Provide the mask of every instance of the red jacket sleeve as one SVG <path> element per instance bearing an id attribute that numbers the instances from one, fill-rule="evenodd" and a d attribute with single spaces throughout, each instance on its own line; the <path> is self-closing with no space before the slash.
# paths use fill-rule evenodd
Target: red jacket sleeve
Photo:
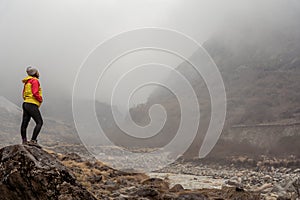
<path id="1" fill-rule="evenodd" d="M 41 103 L 43 101 L 42 97 L 39 93 L 39 89 L 40 85 L 38 80 L 37 79 L 33 79 L 31 83 L 32 85 L 31 84 L 32 93 L 35 98 L 35 99 Z"/>

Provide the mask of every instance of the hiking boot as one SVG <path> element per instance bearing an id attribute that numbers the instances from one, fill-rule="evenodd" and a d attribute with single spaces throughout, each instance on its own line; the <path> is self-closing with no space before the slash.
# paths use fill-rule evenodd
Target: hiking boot
<path id="1" fill-rule="evenodd" d="M 27 145 L 28 143 L 28 141 L 22 141 L 22 145 Z"/>
<path id="2" fill-rule="evenodd" d="M 41 147 L 37 142 L 37 140 L 30 140 L 32 141 L 28 141 L 27 144 L 27 145 L 32 146 L 34 146 L 41 149 Z"/>

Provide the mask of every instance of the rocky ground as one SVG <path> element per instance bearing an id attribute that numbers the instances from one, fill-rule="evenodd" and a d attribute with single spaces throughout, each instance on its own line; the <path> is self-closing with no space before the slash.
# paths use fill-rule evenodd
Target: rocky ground
<path id="1" fill-rule="evenodd" d="M 175 183 L 179 180 L 188 188 L 193 188 L 195 185 L 199 188 L 221 188 L 225 186 L 240 188 L 246 191 L 260 193 L 262 199 L 300 199 L 300 169 L 295 165 L 290 165 L 292 167 L 286 167 L 290 164 L 286 160 L 293 160 L 293 158 L 285 159 L 285 161 L 280 161 L 278 158 L 276 162 L 272 159 L 268 159 L 264 156 L 264 160 L 258 161 L 256 167 L 242 167 L 241 163 L 239 163 L 238 167 L 234 165 L 235 161 L 232 161 L 231 166 L 222 166 L 215 164 L 204 164 L 199 161 L 190 161 L 192 162 L 180 161 L 175 163 L 159 171 L 159 173 L 153 176 L 159 177 L 168 176 L 171 182 Z M 275 163 L 279 162 L 285 162 L 285 165 L 275 167 L 269 163 Z M 184 174 L 189 176 L 182 178 L 179 176 L 170 176 L 170 174 Z M 245 157 L 239 159 L 244 161 Z M 293 163 L 296 159 L 295 157 Z"/>
<path id="2" fill-rule="evenodd" d="M 231 165 L 222 165 L 195 160 L 180 160 L 158 171 L 146 174 L 130 171 L 126 172 L 114 169 L 89 156 L 82 146 L 70 145 L 59 148 L 50 148 L 46 147 L 42 150 L 32 147 L 20 145 L 7 146 L 0 150 L 0 186 L 1 200 L 20 199 L 115 199 L 123 200 L 130 199 L 222 199 L 265 199 L 269 200 L 282 199 L 299 199 L 300 179 L 300 171 L 298 167 L 297 158 L 288 158 L 284 160 L 263 158 L 254 164 L 249 158 L 242 157 L 231 159 Z M 247 163 L 251 161 L 250 168 Z M 82 152 L 78 154 L 73 152 Z"/>
<path id="3" fill-rule="evenodd" d="M 234 188 L 256 193 L 259 193 L 261 199 L 299 199 L 300 179 L 300 159 L 294 156 L 288 156 L 281 158 L 275 158 L 264 156 L 253 158 L 245 156 L 236 156 L 234 157 L 229 157 L 222 160 L 221 165 L 215 160 L 201 160 L 197 159 L 193 160 L 186 160 L 180 159 L 176 162 L 160 170 L 153 173 L 148 173 L 149 177 L 162 179 L 168 182 L 170 187 L 171 188 L 179 183 L 184 189 L 189 189 L 193 190 L 198 189 L 216 189 L 221 190 L 225 187 Z M 80 146 L 76 147 L 73 146 L 69 152 L 83 152 L 82 155 L 87 158 L 86 154 Z M 64 147 L 60 148 L 54 148 L 53 150 L 65 153 L 67 149 L 72 147 Z M 112 149 L 109 153 L 113 153 Z"/>
<path id="4" fill-rule="evenodd" d="M 65 155 L 56 153 L 49 151 L 49 152 L 56 156 L 66 166 L 73 171 L 79 182 L 80 182 L 92 193 L 99 199 L 117 199 L 122 200 L 133 199 L 139 199 L 143 200 L 150 199 L 193 199 L 197 200 L 208 199 L 260 199 L 260 194 L 257 192 L 248 192 L 235 186 L 223 186 L 220 188 L 211 189 L 201 188 L 193 188 L 188 189 L 179 183 L 175 184 L 171 183 L 170 179 L 163 177 L 153 177 L 153 174 L 147 174 L 131 172 L 124 172 L 108 167 L 99 161 L 88 158 L 82 158 L 77 154 L 73 153 Z"/>
<path id="5" fill-rule="evenodd" d="M 0 149 L 0 199 L 3 200 L 49 200 L 72 200 L 83 199 L 87 200 L 100 199 L 133 200 L 138 200 L 155 199 L 159 200 L 176 199 L 182 200 L 187 199 L 203 200 L 212 199 L 259 199 L 259 193 L 249 192 L 233 187 L 224 187 L 221 189 L 202 189 L 192 190 L 184 189 L 182 185 L 178 184 L 170 187 L 168 179 L 152 178 L 147 175 L 142 173 L 124 172 L 111 168 L 97 160 L 86 157 L 82 157 L 74 153 L 70 153 L 66 155 L 55 153 L 54 151 L 23 145 L 12 145 Z"/>

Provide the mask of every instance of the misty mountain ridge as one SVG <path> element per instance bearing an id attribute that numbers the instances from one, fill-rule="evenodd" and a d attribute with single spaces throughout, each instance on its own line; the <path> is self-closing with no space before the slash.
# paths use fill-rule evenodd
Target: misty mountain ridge
<path id="1" fill-rule="evenodd" d="M 300 33 L 300 25 L 298 20 L 279 24 L 265 24 L 259 21 L 234 24 L 225 25 L 208 40 L 203 45 L 218 67 L 224 81 L 227 99 L 227 111 L 224 129 L 219 144 L 223 142 L 225 136 L 231 140 L 243 138 L 245 143 L 233 141 L 225 144 L 221 151 L 229 150 L 235 144 L 234 152 L 243 152 L 243 147 L 256 151 L 260 151 L 260 147 L 274 148 L 278 145 L 284 146 L 279 153 L 297 153 L 297 144 L 300 140 L 298 132 L 299 128 L 297 124 L 300 120 Z M 175 96 L 164 88 L 158 88 L 148 99 L 147 103 L 131 109 L 132 118 L 139 124 L 145 124 L 149 123 L 148 111 L 152 104 L 162 104 L 169 114 L 166 124 L 170 128 L 162 130 L 163 134 L 175 133 L 180 122 L 180 105 Z M 203 79 L 189 63 L 184 62 L 175 69 L 188 79 L 197 96 L 200 107 L 201 116 L 198 134 L 190 150 L 195 152 L 200 146 L 209 124 L 211 108 L 209 92 Z M 175 78 L 171 76 L 166 79 L 164 83 L 179 88 L 181 95 L 188 97 L 185 90 Z M 196 53 L 189 58 L 200 66 L 205 65 Z M 232 130 L 235 125 L 253 125 L 252 129 Z M 261 146 L 256 150 L 248 147 L 255 144 L 257 140 Z M 259 129 L 254 126 L 266 123 L 265 129 Z M 290 130 L 288 126 L 295 123 L 295 130 Z M 276 128 L 271 124 L 282 124 L 281 128 Z M 287 146 L 294 146 L 293 150 L 289 151 Z M 285 138 L 288 134 L 292 138 Z M 269 140 L 270 136 L 276 139 Z M 243 137 L 238 136 L 243 133 Z"/>
<path id="2" fill-rule="evenodd" d="M 203 45 L 218 67 L 223 78 L 228 99 L 228 112 L 239 109 L 246 109 L 247 106 L 254 110 L 256 106 L 266 106 L 265 111 L 271 111 L 272 115 L 262 117 L 249 119 L 244 118 L 239 121 L 235 121 L 232 123 L 258 123 L 297 117 L 300 107 L 300 97 L 297 91 L 300 89 L 300 59 L 299 55 L 300 49 L 300 26 L 299 22 L 293 22 L 296 24 L 288 26 L 288 30 L 285 25 L 279 26 L 264 25 L 263 23 L 247 22 L 245 24 L 233 25 L 228 26 L 216 33 L 208 40 Z M 207 96 L 203 95 L 206 85 L 193 67 L 184 62 L 176 69 L 189 80 L 199 98 L 200 104 Z M 160 97 L 161 99 L 168 94 L 160 88 L 150 96 L 148 103 L 152 104 L 153 99 Z M 201 66 L 201 59 L 193 56 L 190 59 Z M 165 82 L 169 84 L 176 84 L 177 81 L 170 77 Z M 181 87 L 178 83 L 176 86 Z M 245 112 L 245 114 L 253 111 Z M 182 88 L 183 93 L 185 88 Z"/>
<path id="3" fill-rule="evenodd" d="M 16 105 L 5 98 L 6 97 L 0 96 L 0 106 L 1 110 L 6 111 L 9 113 L 20 114 L 22 112 L 21 108 L 20 108 Z"/>

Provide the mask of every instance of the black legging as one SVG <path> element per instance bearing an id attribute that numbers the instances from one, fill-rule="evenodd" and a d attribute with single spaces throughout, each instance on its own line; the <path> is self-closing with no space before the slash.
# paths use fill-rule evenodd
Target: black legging
<path id="1" fill-rule="evenodd" d="M 21 128 L 21 133 L 22 139 L 23 139 L 27 138 L 26 133 L 27 128 L 30 121 L 31 117 L 33 118 L 36 124 L 36 125 L 33 132 L 32 139 L 33 140 L 37 140 L 37 136 L 39 135 L 41 128 L 43 124 L 43 120 L 41 114 L 37 105 L 29 103 L 25 103 L 24 101 L 23 106 L 23 118 Z"/>

